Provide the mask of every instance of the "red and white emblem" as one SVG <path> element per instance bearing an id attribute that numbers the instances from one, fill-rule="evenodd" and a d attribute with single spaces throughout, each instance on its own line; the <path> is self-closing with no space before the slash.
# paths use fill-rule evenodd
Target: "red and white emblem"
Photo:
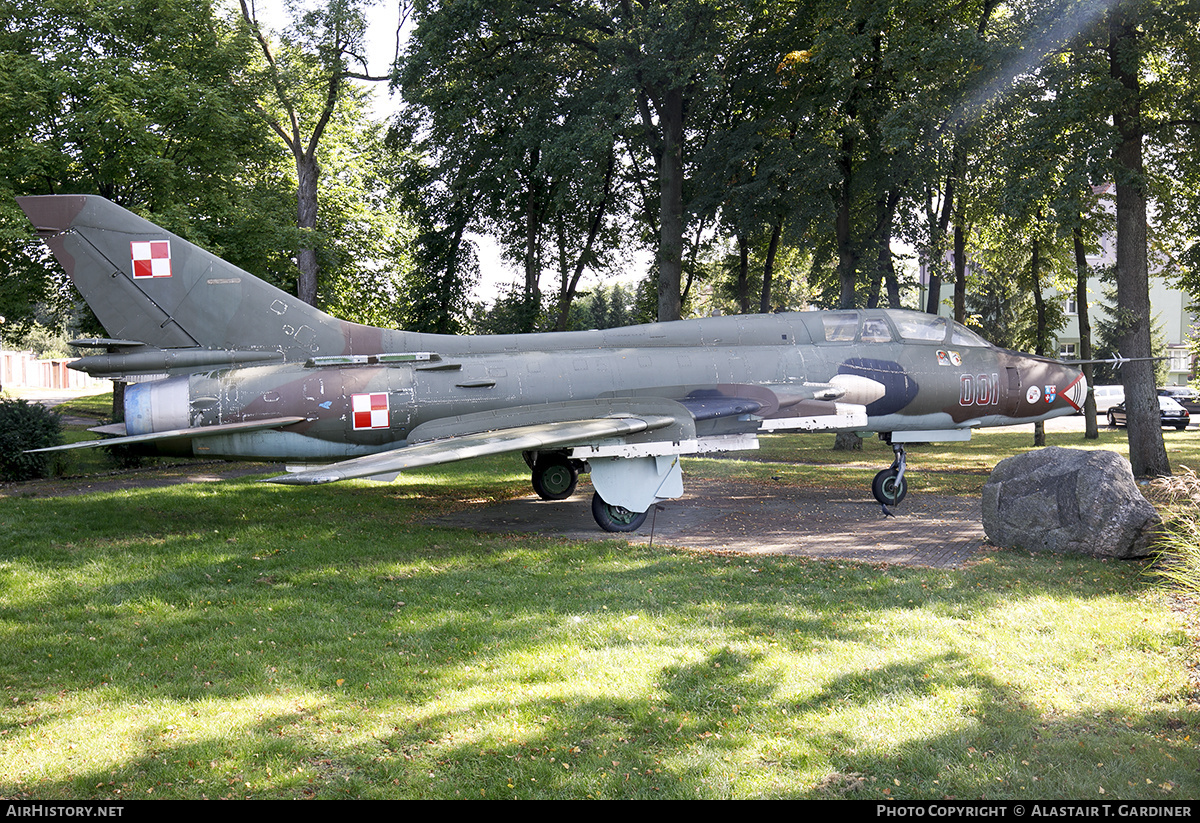
<path id="1" fill-rule="evenodd" d="M 131 254 L 133 275 L 135 279 L 170 277 L 172 273 L 169 240 L 160 241 L 131 241 Z"/>
<path id="2" fill-rule="evenodd" d="M 384 429 L 389 427 L 388 395 L 385 391 L 380 393 L 358 394 L 351 395 L 352 417 L 353 430 Z"/>

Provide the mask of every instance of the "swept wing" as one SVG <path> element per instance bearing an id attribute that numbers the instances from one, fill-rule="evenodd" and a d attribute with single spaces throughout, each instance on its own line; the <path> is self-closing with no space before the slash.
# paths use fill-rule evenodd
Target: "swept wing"
<path id="1" fill-rule="evenodd" d="M 299 416 L 287 416 L 259 420 L 238 422 L 199 427 L 182 428 L 135 435 L 120 436 L 40 449 L 28 450 L 32 452 L 45 452 L 118 445 L 130 445 L 171 440 L 189 439 L 281 428 L 304 421 L 306 418 Z M 104 433 L 108 426 L 91 430 Z"/>
<path id="2" fill-rule="evenodd" d="M 671 417 L 648 415 L 644 417 L 624 417 L 577 420 L 519 426 L 507 429 L 454 436 L 339 462 L 318 468 L 268 478 L 268 482 L 297 485 L 313 485 L 358 478 L 392 479 L 401 470 L 459 461 L 475 457 L 519 451 L 532 451 L 559 448 L 666 428 L 676 421 Z"/>

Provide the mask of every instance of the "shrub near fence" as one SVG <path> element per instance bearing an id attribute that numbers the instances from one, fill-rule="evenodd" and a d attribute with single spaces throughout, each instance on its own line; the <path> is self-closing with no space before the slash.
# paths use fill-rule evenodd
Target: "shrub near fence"
<path id="1" fill-rule="evenodd" d="M 51 447 L 62 443 L 60 418 L 58 414 L 37 404 L 31 404 L 23 399 L 11 400 L 0 400 L 0 480 L 11 481 L 20 481 L 48 476 L 51 462 L 50 454 L 44 453 L 29 454 L 24 450 Z"/>

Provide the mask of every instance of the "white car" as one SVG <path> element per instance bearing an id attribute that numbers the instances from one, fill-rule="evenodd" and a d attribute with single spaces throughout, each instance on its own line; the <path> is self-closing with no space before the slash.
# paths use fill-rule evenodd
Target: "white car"
<path id="1" fill-rule="evenodd" d="M 1097 414 L 1102 414 L 1106 412 L 1115 405 L 1123 403 L 1125 399 L 1124 388 L 1122 385 L 1098 385 L 1093 388 L 1096 405 Z"/>

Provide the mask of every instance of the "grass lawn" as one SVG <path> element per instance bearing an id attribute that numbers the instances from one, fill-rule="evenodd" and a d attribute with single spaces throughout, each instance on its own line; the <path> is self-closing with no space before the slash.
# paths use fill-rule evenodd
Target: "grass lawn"
<path id="1" fill-rule="evenodd" d="M 1197 660 L 1177 601 L 1156 585 L 1145 564 L 997 551 L 966 569 L 951 571 L 710 554 L 433 528 L 424 521 L 452 508 L 528 493 L 520 457 L 481 460 L 409 475 L 394 484 L 346 483 L 306 489 L 244 480 L 54 498 L 25 497 L 10 487 L 0 506 L 0 797 L 58 798 L 961 798 L 1199 798 L 1197 692 L 1187 673 Z M 688 460 L 684 476 L 733 478 L 765 472 L 799 483 L 863 485 L 891 457 L 889 448 L 869 440 L 862 454 L 835 455 L 825 437 L 769 438 L 754 460 Z M 911 448 L 912 493 L 977 494 L 993 462 L 1029 445 L 1026 433 L 983 432 L 969 444 Z M 1200 432 L 1164 433 L 1176 464 L 1200 466 Z M 1103 432 L 1101 446 L 1118 450 L 1123 434 Z"/>

